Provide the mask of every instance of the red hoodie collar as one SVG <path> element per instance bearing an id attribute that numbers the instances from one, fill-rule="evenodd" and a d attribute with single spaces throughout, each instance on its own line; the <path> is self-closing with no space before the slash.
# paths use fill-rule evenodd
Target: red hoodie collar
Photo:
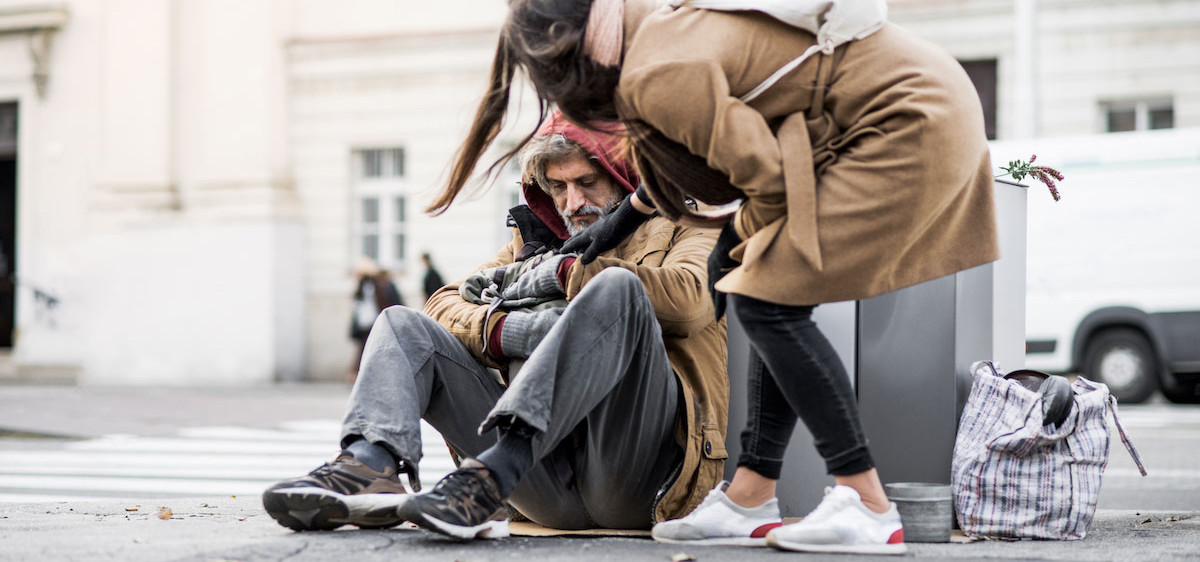
<path id="1" fill-rule="evenodd" d="M 585 129 L 571 122 L 556 110 L 537 132 L 538 137 L 554 134 L 561 134 L 566 138 L 581 145 L 592 158 L 623 189 L 629 194 L 635 191 L 638 180 L 634 167 L 625 157 L 621 147 L 621 139 L 624 132 L 624 126 L 615 122 L 593 123 L 599 130 Z M 566 226 L 551 197 L 535 184 L 527 182 L 522 185 L 526 200 L 530 208 L 559 238 L 564 240 L 569 237 Z"/>

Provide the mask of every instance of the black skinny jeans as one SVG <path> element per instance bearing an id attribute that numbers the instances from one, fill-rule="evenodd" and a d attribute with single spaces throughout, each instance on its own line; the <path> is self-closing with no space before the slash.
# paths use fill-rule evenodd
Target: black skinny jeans
<path id="1" fill-rule="evenodd" d="M 851 475 L 873 468 L 857 406 L 856 397 L 843 364 L 833 348 L 810 317 L 815 306 L 790 306 L 776 304 L 730 293 L 731 310 L 735 313 L 750 341 L 748 380 L 748 405 L 747 424 L 741 435 L 742 452 L 737 463 L 768 478 L 779 479 L 785 451 L 798 417 L 802 419 L 813 436 L 815 445 L 826 464 L 827 472 L 834 475 Z"/>

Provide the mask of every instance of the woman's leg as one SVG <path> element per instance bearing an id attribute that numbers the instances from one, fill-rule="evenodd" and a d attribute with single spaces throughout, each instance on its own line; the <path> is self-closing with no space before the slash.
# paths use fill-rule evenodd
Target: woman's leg
<path id="1" fill-rule="evenodd" d="M 726 492 L 730 500 L 743 507 L 752 507 L 761 505 L 775 496 L 776 485 L 780 475 L 785 451 L 798 418 L 778 387 L 758 352 L 752 346 L 749 350 L 747 377 L 747 414 L 746 425 L 741 434 L 741 451 L 737 463 L 738 469 Z"/>
<path id="2" fill-rule="evenodd" d="M 779 305 L 739 295 L 730 295 L 731 306 L 747 334 L 752 350 L 760 356 L 770 376 L 790 407 L 806 424 L 829 472 L 838 484 L 847 485 L 858 491 L 865 505 L 877 513 L 886 511 L 889 505 L 868 450 L 853 389 L 840 358 L 810 317 L 814 307 Z M 776 448 L 781 434 L 772 430 L 772 424 L 763 425 L 759 419 L 759 426 L 757 447 Z M 740 483 L 736 475 L 731 487 L 763 490 L 762 482 L 757 485 L 745 475 Z M 780 408 L 759 413 L 777 417 L 784 415 Z M 764 394 L 761 404 L 770 405 L 770 401 Z M 777 475 L 768 472 L 767 479 Z M 790 438 L 790 428 L 785 437 Z"/>

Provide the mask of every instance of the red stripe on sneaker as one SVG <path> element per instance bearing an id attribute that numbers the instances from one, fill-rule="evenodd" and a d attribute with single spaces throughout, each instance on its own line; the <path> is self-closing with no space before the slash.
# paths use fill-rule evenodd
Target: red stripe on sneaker
<path id="1" fill-rule="evenodd" d="M 887 544 L 900 544 L 904 543 L 904 538 L 903 529 L 899 529 L 892 534 L 888 539 Z"/>
<path id="2" fill-rule="evenodd" d="M 782 522 L 777 522 L 760 526 L 752 531 L 750 538 L 762 538 L 766 536 L 769 531 L 775 528 L 782 526 Z"/>

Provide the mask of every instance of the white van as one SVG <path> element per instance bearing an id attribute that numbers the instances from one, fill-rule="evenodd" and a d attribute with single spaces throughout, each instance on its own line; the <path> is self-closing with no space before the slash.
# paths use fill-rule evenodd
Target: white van
<path id="1" fill-rule="evenodd" d="M 1142 402 L 1159 389 L 1170 401 L 1199 403 L 1200 365 L 1200 129 L 1169 130 L 992 143 L 992 158 L 996 167 L 1038 153 L 1038 162 L 1058 168 L 1067 178 L 1060 185 L 1062 200 L 1055 203 L 1045 187 L 1028 177 L 1022 182 L 1028 185 L 1026 367 L 1053 372 L 1075 372 L 1107 384 L 1120 402 Z"/>

